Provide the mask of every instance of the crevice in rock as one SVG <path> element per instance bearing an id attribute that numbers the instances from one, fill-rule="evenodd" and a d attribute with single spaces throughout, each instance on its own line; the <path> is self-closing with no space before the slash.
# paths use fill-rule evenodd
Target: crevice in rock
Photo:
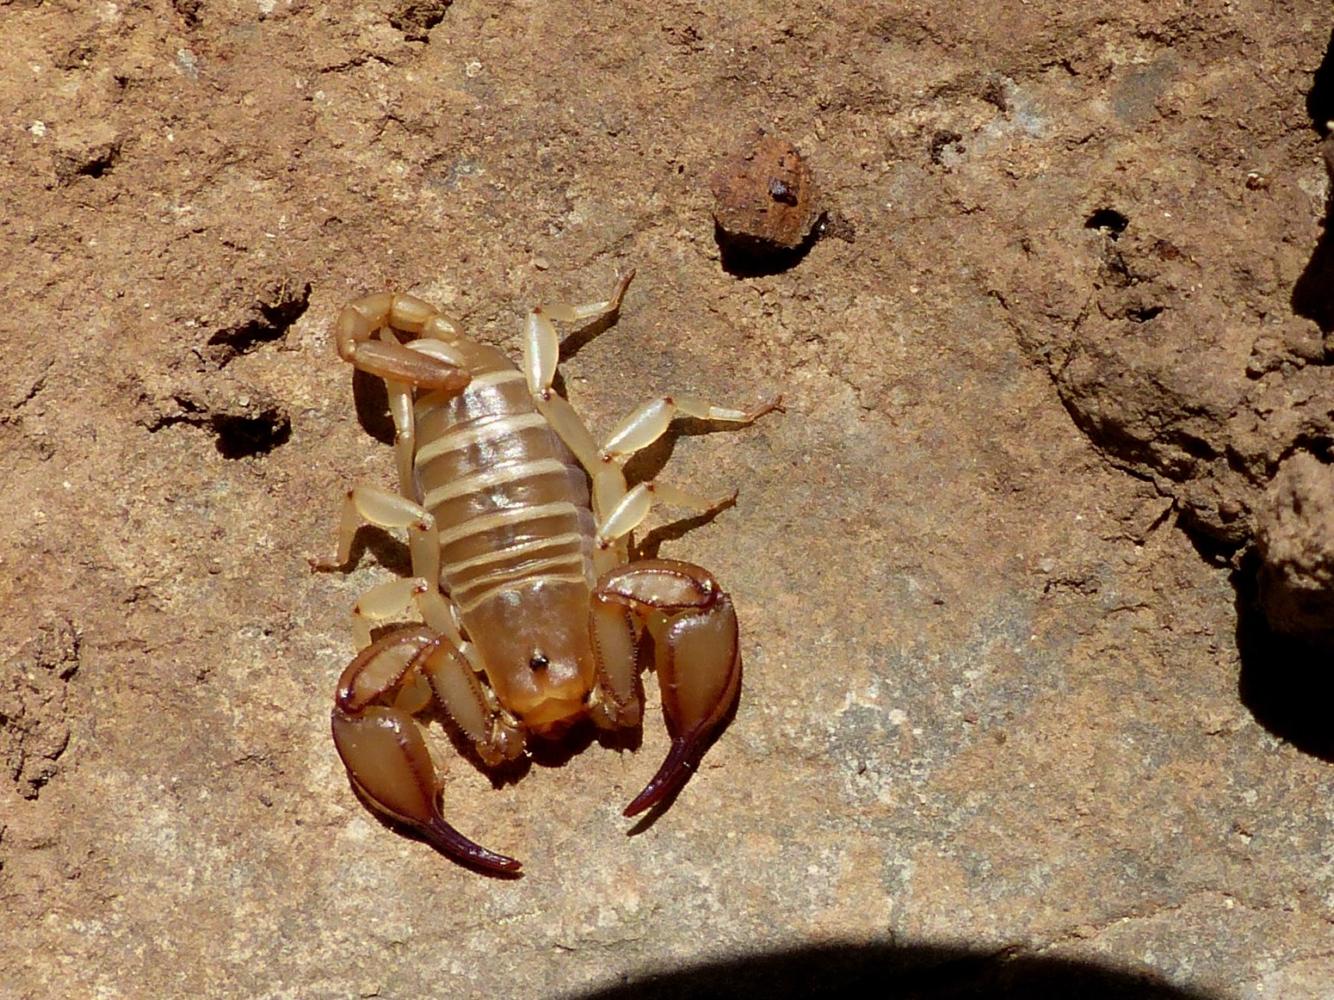
<path id="1" fill-rule="evenodd" d="M 262 344 L 281 339 L 308 308 L 311 286 L 308 282 L 296 287 L 285 282 L 276 290 L 272 303 L 260 302 L 256 304 L 257 316 L 243 323 L 216 331 L 206 342 L 212 359 L 220 369 L 236 358 L 252 351 Z"/>
<path id="2" fill-rule="evenodd" d="M 216 410 L 185 395 L 177 394 L 171 398 L 177 412 L 159 412 L 147 421 L 140 421 L 150 434 L 178 425 L 204 429 L 214 434 L 217 451 L 226 459 L 239 459 L 264 455 L 287 442 L 291 435 L 290 415 L 278 404 L 259 405 L 245 405 L 240 412 Z"/>
<path id="3" fill-rule="evenodd" d="M 1133 307 L 1128 309 L 1125 314 L 1126 319 L 1135 323 L 1145 323 L 1152 320 L 1165 311 L 1166 307 L 1158 305 L 1153 306 L 1141 307 Z"/>
<path id="4" fill-rule="evenodd" d="M 273 407 L 265 410 L 257 416 L 218 414 L 210 417 L 209 424 L 216 438 L 217 449 L 224 458 L 236 459 L 266 454 L 290 440 L 291 428 L 289 416 L 280 409 Z"/>
<path id="5" fill-rule="evenodd" d="M 1111 240 L 1116 240 L 1129 224 L 1129 218 L 1117 210 L 1110 208 L 1101 208 L 1092 212 L 1086 219 L 1084 225 L 1086 229 L 1097 230 L 1106 234 Z"/>

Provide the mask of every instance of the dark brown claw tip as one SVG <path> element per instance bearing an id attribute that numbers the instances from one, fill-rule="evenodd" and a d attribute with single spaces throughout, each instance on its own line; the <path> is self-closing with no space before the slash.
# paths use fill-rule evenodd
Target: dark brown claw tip
<path id="1" fill-rule="evenodd" d="M 623 817 L 633 817 L 662 802 L 682 787 L 693 772 L 695 764 L 692 758 L 694 746 L 685 737 L 673 740 L 671 749 L 657 772 L 641 792 L 623 809 Z"/>
<path id="2" fill-rule="evenodd" d="M 430 844 L 452 859 L 489 873 L 502 874 L 518 873 L 522 866 L 520 861 L 491 851 L 469 840 L 442 819 L 432 819 L 430 824 L 419 828 Z"/>

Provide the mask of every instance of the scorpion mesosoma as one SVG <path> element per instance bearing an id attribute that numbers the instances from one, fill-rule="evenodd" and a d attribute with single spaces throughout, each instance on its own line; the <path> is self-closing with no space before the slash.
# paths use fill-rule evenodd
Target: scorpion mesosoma
<path id="1" fill-rule="evenodd" d="M 664 801 L 684 784 L 739 694 L 741 667 L 737 620 L 731 599 L 706 569 L 670 559 L 629 560 L 629 537 L 656 501 L 706 513 L 727 505 L 658 481 L 628 487 L 623 469 L 630 456 L 658 439 L 677 415 L 745 424 L 780 405 L 778 399 L 746 412 L 683 396 L 663 396 L 636 409 L 599 447 L 572 405 L 552 389 L 560 348 L 554 321 L 589 328 L 615 320 L 633 270 L 604 302 L 532 307 L 525 320 L 521 371 L 499 350 L 464 337 L 458 323 L 414 296 L 381 292 L 344 306 L 334 327 L 338 354 L 358 369 L 384 380 L 394 425 L 398 492 L 363 484 L 348 491 L 340 524 L 337 562 L 322 568 L 348 565 L 355 533 L 363 523 L 407 531 L 413 576 L 374 586 L 354 606 L 353 626 L 360 651 L 339 678 L 332 715 L 333 738 L 354 786 L 369 805 L 414 829 L 443 854 L 485 872 L 516 872 L 521 862 L 478 846 L 446 823 L 439 808 L 440 781 L 414 715 L 436 702 L 488 767 L 520 757 L 529 738 L 553 740 L 584 718 L 605 731 L 639 726 L 642 710 L 638 685 L 640 638 L 650 635 L 671 746 L 658 772 L 623 811 L 630 817 Z M 400 627 L 372 642 L 372 623 L 400 619 L 415 610 L 423 625 Z"/>

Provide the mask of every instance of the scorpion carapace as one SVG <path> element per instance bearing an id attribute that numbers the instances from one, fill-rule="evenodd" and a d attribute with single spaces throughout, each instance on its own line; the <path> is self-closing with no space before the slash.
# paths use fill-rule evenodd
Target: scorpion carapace
<path id="1" fill-rule="evenodd" d="M 656 774 L 624 811 L 630 817 L 664 801 L 682 786 L 738 696 L 741 668 L 737 621 L 731 600 L 706 569 L 670 559 L 629 561 L 629 537 L 657 502 L 705 512 L 720 509 L 736 496 L 714 501 L 659 481 L 628 486 L 623 470 L 627 459 L 659 438 L 676 415 L 746 424 L 778 406 L 778 400 L 745 412 L 682 396 L 661 397 L 638 408 L 599 446 L 569 403 L 552 389 L 559 347 L 554 321 L 586 326 L 615 319 L 633 271 L 602 302 L 532 308 L 525 323 L 521 371 L 495 348 L 465 338 L 458 323 L 413 296 L 385 293 L 358 299 L 341 310 L 335 329 L 340 357 L 384 381 L 396 432 L 397 492 L 363 484 L 347 492 L 339 535 L 338 566 L 346 565 L 360 524 L 407 530 L 413 576 L 374 586 L 354 607 L 353 624 L 360 650 L 338 680 L 332 734 L 353 784 L 372 807 L 414 828 L 446 855 L 485 871 L 515 872 L 521 863 L 478 846 L 450 827 L 439 811 L 440 782 L 414 715 L 434 703 L 445 711 L 485 764 L 494 766 L 521 755 L 529 738 L 554 739 L 583 718 L 608 731 L 639 726 L 642 710 L 637 682 L 642 633 L 650 635 L 672 748 Z M 400 628 L 372 641 L 371 624 L 401 618 L 414 611 L 424 625 Z"/>

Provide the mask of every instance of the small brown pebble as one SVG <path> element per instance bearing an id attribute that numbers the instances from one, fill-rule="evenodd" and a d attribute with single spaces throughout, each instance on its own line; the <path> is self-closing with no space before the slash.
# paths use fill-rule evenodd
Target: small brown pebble
<path id="1" fill-rule="evenodd" d="M 791 143 L 775 137 L 761 135 L 740 153 L 721 164 L 712 177 L 712 191 L 715 197 L 714 216 L 722 238 L 734 246 L 753 252 L 778 252 L 797 249 L 806 241 L 819 215 L 818 194 L 809 166 Z"/>

